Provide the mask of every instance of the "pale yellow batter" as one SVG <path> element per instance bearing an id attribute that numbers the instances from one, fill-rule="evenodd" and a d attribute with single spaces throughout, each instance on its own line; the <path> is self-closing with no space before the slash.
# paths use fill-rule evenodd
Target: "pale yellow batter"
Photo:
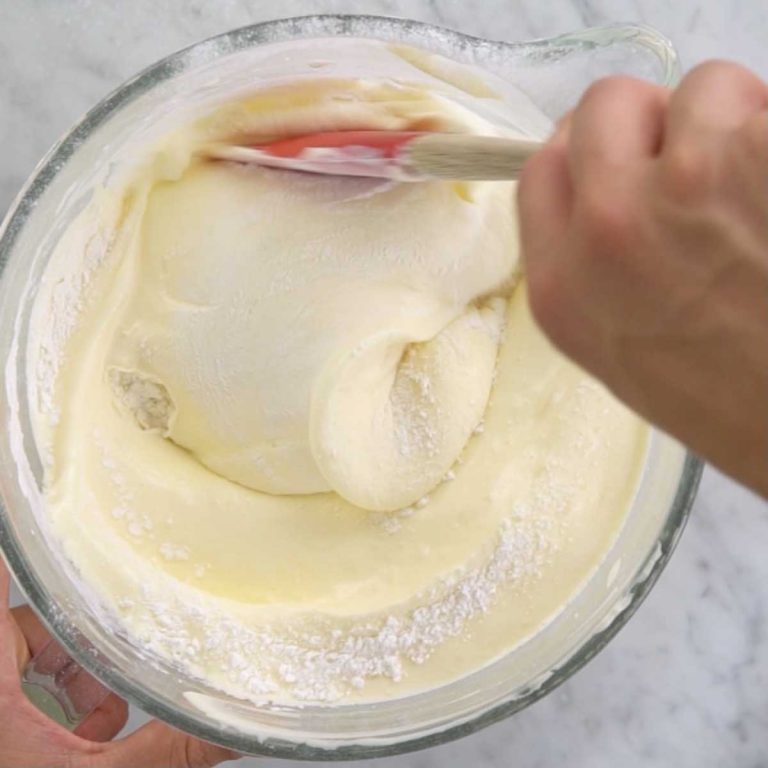
<path id="1" fill-rule="evenodd" d="M 565 604 L 606 553 L 631 503 L 646 450 L 646 427 L 587 376 L 556 353 L 532 323 L 519 270 L 513 183 L 390 183 L 332 179 L 205 160 L 198 153 L 208 140 L 256 139 L 329 128 L 420 128 L 495 134 L 499 129 L 466 109 L 412 84 L 318 81 L 268 90 L 226 106 L 157 145 L 121 190 L 101 193 L 58 247 L 75 264 L 99 231 L 108 255 L 83 280 L 83 297 L 64 341 L 65 354 L 51 393 L 38 392 L 37 437 L 47 448 L 47 504 L 53 531 L 84 579 L 143 646 L 235 695 L 263 699 L 336 702 L 396 696 L 451 680 L 492 660 L 536 631 Z M 41 289 L 36 323 L 41 335 L 55 297 L 56 277 Z"/>

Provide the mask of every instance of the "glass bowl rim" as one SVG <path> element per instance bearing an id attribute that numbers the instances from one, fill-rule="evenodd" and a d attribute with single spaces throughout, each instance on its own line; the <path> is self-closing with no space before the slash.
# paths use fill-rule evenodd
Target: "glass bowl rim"
<path id="1" fill-rule="evenodd" d="M 0 548 L 20 587 L 54 637 L 62 643 L 77 662 L 120 695 L 149 714 L 202 739 L 239 751 L 268 757 L 305 760 L 345 760 L 390 756 L 425 748 L 463 737 L 512 715 L 552 691 L 594 657 L 627 622 L 653 586 L 672 554 L 686 523 L 699 483 L 704 463 L 688 451 L 674 498 L 656 546 L 647 556 L 629 593 L 629 602 L 612 616 L 611 620 L 538 685 L 468 719 L 440 730 L 400 741 L 364 745 L 318 746 L 280 739 L 261 741 L 253 736 L 222 728 L 211 721 L 174 710 L 82 649 L 63 616 L 49 600 L 46 589 L 26 559 L 0 500 Z M 352 14 L 316 14 L 271 20 L 242 27 L 198 41 L 159 60 L 134 75 L 98 102 L 44 155 L 12 203 L 0 229 L 0 279 L 15 242 L 40 197 L 84 139 L 116 113 L 149 90 L 183 72 L 198 60 L 201 48 L 223 46 L 223 56 L 258 45 L 337 35 L 375 38 L 367 28 L 374 24 L 389 34 L 411 30 L 438 33 L 466 45 L 485 43 L 521 49 L 605 45 L 635 39 L 655 53 L 663 68 L 663 85 L 673 85 L 678 75 L 678 61 L 671 43 L 654 29 L 640 24 L 620 24 L 594 27 L 549 38 L 514 42 L 491 41 L 435 24 L 400 17 Z"/>

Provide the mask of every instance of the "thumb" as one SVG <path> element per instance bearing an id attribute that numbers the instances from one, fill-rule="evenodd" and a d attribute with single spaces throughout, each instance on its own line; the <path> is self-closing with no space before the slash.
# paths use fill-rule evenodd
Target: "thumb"
<path id="1" fill-rule="evenodd" d="M 158 721 L 152 721 L 126 737 L 113 743 L 108 750 L 109 759 L 104 763 L 104 768 L 135 768 L 139 765 L 143 768 L 211 768 L 225 761 L 237 759 L 241 756 L 230 750 L 202 741 Z"/>

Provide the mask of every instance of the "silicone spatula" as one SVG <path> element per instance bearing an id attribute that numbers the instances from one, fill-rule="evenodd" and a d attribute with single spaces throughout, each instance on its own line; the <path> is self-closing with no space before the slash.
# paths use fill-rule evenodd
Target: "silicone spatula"
<path id="1" fill-rule="evenodd" d="M 314 133 L 282 139 L 271 143 L 254 145 L 212 144 L 205 147 L 204 154 L 211 158 L 314 173 L 347 176 L 361 176 L 393 179 L 401 181 L 419 181 L 431 179 L 456 180 L 512 180 L 518 177 L 526 160 L 542 146 L 536 140 L 447 133 L 402 131 L 357 130 Z"/>

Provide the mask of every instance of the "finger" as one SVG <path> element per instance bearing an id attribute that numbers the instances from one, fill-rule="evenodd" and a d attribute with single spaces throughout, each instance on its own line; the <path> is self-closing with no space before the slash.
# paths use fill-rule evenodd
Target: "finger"
<path id="1" fill-rule="evenodd" d="M 31 654 L 26 640 L 21 630 L 14 623 L 12 619 L 7 624 L 10 633 L 13 639 L 12 647 L 13 647 L 15 663 L 14 667 L 16 675 L 19 679 L 27 666 L 31 658 Z M 8 663 L 8 670 L 12 666 Z"/>
<path id="2" fill-rule="evenodd" d="M 559 119 L 555 129 L 548 143 L 558 147 L 566 147 L 570 139 L 570 132 L 573 120 L 573 111 L 571 110 Z"/>
<path id="3" fill-rule="evenodd" d="M 667 89 L 629 77 L 611 77 L 597 82 L 588 89 L 574 112 L 570 127 L 569 166 L 576 189 L 589 185 L 603 190 L 623 186 L 635 187 L 639 172 L 646 167 L 645 161 L 654 158 L 660 150 L 664 126 L 664 117 L 670 95 Z"/>
<path id="4" fill-rule="evenodd" d="M 113 692 L 86 718 L 78 726 L 73 732 L 78 736 L 89 741 L 100 742 L 110 741 L 117 736 L 124 727 L 128 719 L 129 713 L 128 704 Z"/>
<path id="5" fill-rule="evenodd" d="M 237 759 L 241 756 L 230 750 L 207 743 L 172 728 L 158 721 L 153 721 L 126 737 L 114 743 L 109 750 L 110 760 L 107 764 L 110 768 L 135 768 L 140 765 L 144 768 L 209 768 L 225 761 Z"/>
<path id="6" fill-rule="evenodd" d="M 521 243 L 531 245 L 536 243 L 545 232 L 553 235 L 565 229 L 570 214 L 572 193 L 567 161 L 567 152 L 565 146 L 567 127 L 563 125 L 547 144 L 526 162 L 518 184 L 517 201 L 521 231 Z"/>
<path id="7" fill-rule="evenodd" d="M 517 201 L 519 217 L 521 256 L 527 278 L 532 288 L 540 283 L 539 277 L 551 272 L 550 266 L 557 261 L 560 250 L 558 245 L 565 236 L 572 206 L 572 194 L 567 165 L 567 157 L 565 149 L 555 144 L 544 148 L 527 162 L 519 183 Z"/>
<path id="8" fill-rule="evenodd" d="M 111 740 L 123 729 L 128 717 L 128 704 L 114 694 L 109 694 L 78 726 L 74 732 L 80 737 L 90 741 L 102 742 Z M 11 609 L 11 613 L 25 640 L 28 651 L 26 660 L 22 661 L 20 671 L 25 667 L 30 655 L 33 657 L 48 647 L 52 637 L 28 604 Z M 77 706 L 79 699 L 86 702 L 93 699 L 93 695 L 102 695 L 94 688 L 100 688 L 100 684 L 82 668 L 77 668 L 76 672 L 67 681 L 67 693 Z M 68 658 L 66 651 L 57 645 L 63 658 Z M 52 661 L 59 661 L 59 654 L 55 654 Z M 50 673 L 55 673 L 55 667 Z"/>
<path id="9" fill-rule="evenodd" d="M 48 631 L 31 608 L 27 605 L 23 605 L 11 609 L 11 614 L 22 633 L 23 634 L 30 652 L 34 656 L 47 645 L 50 640 L 50 635 Z"/>
<path id="10" fill-rule="evenodd" d="M 552 134 L 541 150 L 527 162 L 519 183 L 517 197 L 519 214 L 525 218 L 525 226 L 530 220 L 538 222 L 544 216 L 556 215 L 561 220 L 567 219 L 570 206 L 570 185 L 565 157 L 572 115 L 569 111 L 558 121 Z"/>
<path id="11" fill-rule="evenodd" d="M 29 606 L 25 605 L 12 608 L 9 613 L 18 630 L 14 633 L 16 641 L 16 659 L 18 673 L 21 675 L 32 657 L 48 644 L 50 640 L 50 635 Z"/>
<path id="12" fill-rule="evenodd" d="M 572 206 L 572 191 L 567 162 L 567 149 L 565 145 L 568 127 L 566 121 L 559 128 L 545 147 L 534 155 L 525 165 L 518 187 L 517 202 L 519 218 L 521 252 L 524 268 L 530 282 L 535 283 L 540 275 L 546 271 L 547 265 L 557 258 L 558 249 L 556 245 L 565 235 Z"/>
<path id="13" fill-rule="evenodd" d="M 768 107 L 768 85 L 742 66 L 727 61 L 711 61 L 696 67 L 683 80 L 671 99 L 666 120 L 664 149 L 708 147 L 722 135 L 741 126 L 751 115 Z"/>

